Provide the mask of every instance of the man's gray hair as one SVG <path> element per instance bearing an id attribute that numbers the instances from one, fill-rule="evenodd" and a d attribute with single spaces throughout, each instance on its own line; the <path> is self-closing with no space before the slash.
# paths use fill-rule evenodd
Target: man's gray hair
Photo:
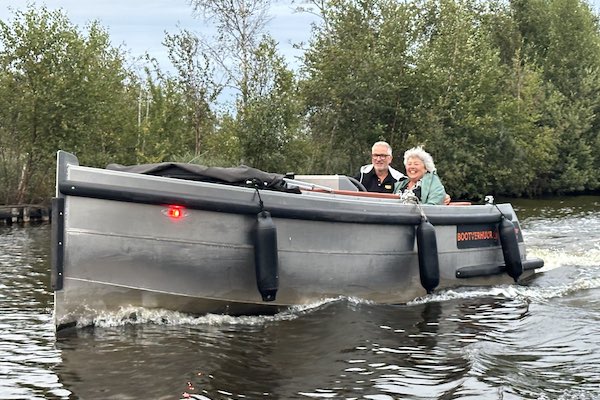
<path id="1" fill-rule="evenodd" d="M 383 146 L 387 147 L 388 151 L 388 155 L 392 156 L 392 148 L 387 142 L 383 141 L 379 141 L 375 143 L 374 143 L 372 147 L 372 152 L 373 152 L 375 147 L 378 146 Z"/>
<path id="2" fill-rule="evenodd" d="M 404 165 L 406 166 L 408 162 L 409 158 L 419 158 L 424 163 L 425 167 L 428 172 L 432 172 L 436 171 L 435 165 L 432 156 L 421 147 L 423 146 L 418 146 L 407 150 L 404 154 Z"/>

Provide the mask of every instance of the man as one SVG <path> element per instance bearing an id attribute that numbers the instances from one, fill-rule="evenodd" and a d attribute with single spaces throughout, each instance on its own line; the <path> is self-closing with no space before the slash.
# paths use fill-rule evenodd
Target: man
<path id="1" fill-rule="evenodd" d="M 372 160 L 371 164 L 365 165 L 360 168 L 360 174 L 355 178 L 370 192 L 389 193 L 393 193 L 395 182 L 406 176 L 390 166 L 392 159 L 392 147 L 386 142 L 380 141 L 373 144 L 371 154 Z"/>

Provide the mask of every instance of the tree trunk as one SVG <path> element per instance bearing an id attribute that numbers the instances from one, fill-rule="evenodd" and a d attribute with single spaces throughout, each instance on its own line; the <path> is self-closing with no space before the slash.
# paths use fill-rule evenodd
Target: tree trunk
<path id="1" fill-rule="evenodd" d="M 16 204 L 20 204 L 24 203 L 24 199 L 27 193 L 27 189 L 29 184 L 31 171 L 31 155 L 27 154 L 26 160 L 22 168 L 20 177 L 17 189 L 16 200 Z"/>

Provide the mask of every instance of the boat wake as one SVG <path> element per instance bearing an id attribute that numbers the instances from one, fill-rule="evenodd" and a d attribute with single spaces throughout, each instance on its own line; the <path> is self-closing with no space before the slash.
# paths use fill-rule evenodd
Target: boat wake
<path id="1" fill-rule="evenodd" d="M 561 249 L 547 248 L 531 248 L 528 252 L 528 256 L 544 259 L 544 266 L 539 272 L 548 271 L 559 267 L 568 266 L 591 267 L 600 267 L 600 247 L 593 249 L 571 251 Z"/>
<path id="2" fill-rule="evenodd" d="M 102 328 L 132 325 L 152 324 L 159 325 L 186 325 L 195 326 L 199 325 L 210 326 L 241 325 L 247 326 L 262 325 L 268 323 L 295 319 L 306 313 L 319 309 L 328 304 L 340 301 L 340 298 L 332 298 L 309 304 L 293 306 L 286 310 L 274 315 L 237 316 L 218 314 L 210 314 L 198 316 L 162 309 L 152 309 L 141 307 L 123 307 L 114 312 L 100 312 L 91 320 L 81 319 L 78 323 L 78 327 L 93 326 Z M 360 302 L 357 298 L 354 302 Z"/>
<path id="3" fill-rule="evenodd" d="M 472 288 L 468 287 L 455 289 L 444 290 L 433 294 L 418 298 L 406 304 L 413 305 L 437 302 L 442 302 L 460 299 L 467 299 L 489 297 L 501 297 L 529 302 L 545 302 L 554 298 L 564 297 L 580 291 L 600 288 L 600 278 L 593 278 L 581 277 L 568 284 L 562 285 L 544 287 L 540 286 L 527 286 L 509 285 L 486 288 Z"/>
<path id="4" fill-rule="evenodd" d="M 326 299 L 310 304 L 293 306 L 286 310 L 274 315 L 237 316 L 217 314 L 210 314 L 199 316 L 161 309 L 151 309 L 140 307 L 123 307 L 115 312 L 103 312 L 98 314 L 91 320 L 80 319 L 78 326 L 112 327 L 147 324 L 164 325 L 217 326 L 259 326 L 274 322 L 293 320 L 317 311 L 333 303 L 345 302 L 350 308 L 362 305 L 374 305 L 373 302 L 358 298 L 347 298 L 339 297 Z M 466 299 L 498 297 L 515 300 L 525 303 L 544 303 L 556 298 L 568 296 L 578 292 L 600 288 L 600 265 L 591 265 L 586 268 L 570 268 L 576 274 L 565 280 L 562 276 L 558 279 L 549 278 L 537 283 L 537 278 L 528 285 L 505 285 L 490 287 L 465 287 L 443 290 L 409 301 L 406 306 Z M 550 273 L 559 266 L 570 264 L 573 258 L 568 255 L 562 259 L 570 262 L 559 261 L 557 266 L 549 269 Z"/>
<path id="5" fill-rule="evenodd" d="M 597 263 L 584 266 L 577 264 L 569 266 L 573 259 L 568 255 L 569 263 L 560 262 L 556 267 L 548 269 L 547 276 L 542 268 L 541 274 L 533 279 L 528 285 L 505 285 L 490 287 L 465 287 L 454 289 L 441 290 L 432 294 L 418 298 L 408 303 L 410 305 L 450 301 L 458 299 L 467 299 L 489 297 L 501 297 L 526 302 L 544 303 L 552 299 L 568 296 L 580 292 L 600 288 L 600 267 Z M 561 265 L 565 268 L 556 268 Z"/>
<path id="6" fill-rule="evenodd" d="M 582 291 L 600 288 L 600 249 L 591 249 L 584 253 L 553 249 L 532 249 L 531 255 L 545 260 L 545 265 L 528 285 L 503 285 L 488 287 L 465 287 L 437 291 L 433 294 L 420 297 L 406 303 L 407 306 L 464 299 L 499 297 L 529 303 L 543 303 L 555 298 L 563 297 Z M 295 319 L 314 312 L 333 303 L 344 302 L 350 307 L 374 304 L 370 301 L 351 297 L 338 297 L 325 299 L 311 304 L 295 306 L 274 315 L 237 316 L 214 314 L 199 316 L 161 309 L 151 309 L 140 307 L 123 307 L 115 312 L 103 312 L 90 319 L 83 319 L 78 322 L 78 327 L 93 325 L 97 327 L 114 327 L 139 324 L 207 326 L 225 326 L 229 325 L 260 326 L 268 323 Z"/>

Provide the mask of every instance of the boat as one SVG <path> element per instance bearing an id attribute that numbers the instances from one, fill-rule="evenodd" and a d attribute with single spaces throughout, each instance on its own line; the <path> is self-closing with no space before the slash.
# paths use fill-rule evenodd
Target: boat
<path id="1" fill-rule="evenodd" d="M 402 204 L 397 195 L 363 192 L 356 181 L 344 175 L 302 175 L 270 173 L 249 167 L 218 168 L 182 163 L 163 163 L 128 166 L 113 164 L 103 168 L 82 166 L 75 155 L 61 150 L 57 153 L 56 194 L 52 201 L 51 285 L 54 292 L 54 321 L 57 331 L 93 320 L 95 315 L 135 307 L 163 309 L 198 315 L 213 313 L 235 315 L 274 314 L 290 308 L 340 298 L 354 298 L 377 304 L 403 304 L 436 291 L 463 286 L 487 286 L 527 282 L 543 264 L 543 259 L 527 257 L 524 240 L 516 213 L 509 203 L 441 205 Z"/>

